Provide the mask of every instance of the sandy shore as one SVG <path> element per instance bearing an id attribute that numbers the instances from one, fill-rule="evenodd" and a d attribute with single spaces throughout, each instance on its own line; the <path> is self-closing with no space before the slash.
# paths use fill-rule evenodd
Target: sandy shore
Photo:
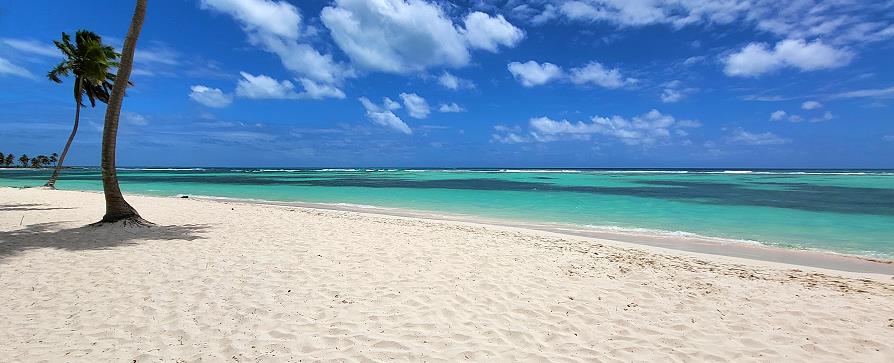
<path id="1" fill-rule="evenodd" d="M 0 188 L 0 361 L 238 361 L 395 360 L 410 361 L 828 361 L 894 362 L 894 281 L 891 276 L 829 270 L 667 250 L 595 238 L 516 228 L 296 207 L 201 200 L 132 196 L 128 198 L 146 218 L 160 225 L 153 228 L 83 227 L 103 215 L 102 196 L 96 193 Z"/>

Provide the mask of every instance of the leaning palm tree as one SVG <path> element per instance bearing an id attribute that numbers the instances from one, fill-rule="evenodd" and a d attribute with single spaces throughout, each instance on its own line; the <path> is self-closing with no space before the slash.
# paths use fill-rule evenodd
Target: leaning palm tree
<path id="1" fill-rule="evenodd" d="M 116 146 L 120 112 L 126 87 L 131 73 L 135 48 L 145 16 L 146 8 L 146 0 L 136 0 L 136 4 L 130 27 L 125 39 L 116 81 L 112 89 L 105 115 L 102 139 L 102 149 L 101 166 L 103 186 L 106 205 L 106 212 L 101 221 L 95 224 L 113 223 L 121 221 L 125 224 L 133 224 L 145 226 L 151 224 L 143 219 L 133 207 L 127 203 L 122 194 L 119 185 L 116 170 Z"/>
<path id="2" fill-rule="evenodd" d="M 62 39 L 53 42 L 66 58 L 48 73 L 48 78 L 57 83 L 62 83 L 61 77 L 65 77 L 70 74 L 74 74 L 74 97 L 76 108 L 73 128 L 52 174 L 45 187 L 54 188 L 62 168 L 63 163 L 78 129 L 80 111 L 83 104 L 83 99 L 86 95 L 92 107 L 96 107 L 96 101 L 107 103 L 112 86 L 116 76 L 108 70 L 118 66 L 117 61 L 119 54 L 110 46 L 102 44 L 101 37 L 91 31 L 80 30 L 75 33 L 75 43 L 72 45 L 70 36 L 63 32 Z"/>

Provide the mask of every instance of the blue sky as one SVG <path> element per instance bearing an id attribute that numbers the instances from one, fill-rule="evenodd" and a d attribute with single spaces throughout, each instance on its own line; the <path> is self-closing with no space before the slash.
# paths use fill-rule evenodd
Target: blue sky
<path id="1" fill-rule="evenodd" d="M 894 167 L 894 1 L 766 1 L 648 0 L 506 1 L 352 0 L 314 1 L 230 0 L 151 0 L 138 47 L 132 87 L 124 104 L 119 142 L 119 164 L 134 166 L 491 166 L 520 167 Z M 119 47 L 133 10 L 129 1 L 13 1 L 0 5 L 0 153 L 59 153 L 70 129 L 74 108 L 69 82 L 58 86 L 43 76 L 60 58 L 51 41 L 83 27 L 97 32 L 109 43 Z M 103 111 L 102 106 L 82 112 L 82 126 L 68 159 L 71 165 L 98 165 Z"/>

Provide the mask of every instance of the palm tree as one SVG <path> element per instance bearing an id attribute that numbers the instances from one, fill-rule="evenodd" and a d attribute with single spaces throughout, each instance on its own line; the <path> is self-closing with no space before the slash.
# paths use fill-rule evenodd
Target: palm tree
<path id="1" fill-rule="evenodd" d="M 4 163 L 5 159 L 5 153 L 4 155 L 1 151 L 0 153 L 0 165 L 2 165 Z"/>
<path id="2" fill-rule="evenodd" d="M 106 205 L 106 213 L 98 224 L 120 222 L 146 226 L 151 224 L 143 219 L 133 207 L 126 202 L 120 190 L 116 170 L 116 147 L 119 118 L 125 91 L 132 69 L 134 53 L 146 12 L 146 0 L 137 0 L 130 27 L 126 36 L 117 75 L 117 80 L 114 84 L 108 103 L 105 116 L 102 140 L 102 150 L 101 165 L 103 186 Z"/>
<path id="3" fill-rule="evenodd" d="M 41 167 L 48 166 L 50 163 L 49 159 L 47 156 L 43 155 L 39 155 L 35 158 L 37 159 L 40 166 Z"/>
<path id="4" fill-rule="evenodd" d="M 58 154 L 56 153 L 52 153 L 49 158 L 49 161 L 53 164 L 54 168 L 57 164 L 58 158 Z"/>
<path id="5" fill-rule="evenodd" d="M 12 165 L 14 162 L 14 155 L 12 154 L 7 154 L 5 159 L 3 162 L 4 165 L 8 167 Z"/>
<path id="6" fill-rule="evenodd" d="M 92 32 L 84 30 L 78 30 L 75 35 L 75 44 L 71 43 L 70 36 L 63 32 L 61 41 L 53 41 L 57 48 L 62 52 L 66 59 L 50 71 L 47 76 L 51 80 L 57 83 L 62 83 L 61 77 L 67 77 L 70 73 L 74 75 L 73 93 L 76 106 L 74 125 L 72 130 L 52 175 L 44 187 L 55 188 L 55 183 L 62 169 L 63 163 L 78 129 L 80 109 L 83 104 L 83 98 L 85 94 L 90 101 L 91 107 L 95 107 L 97 100 L 107 103 L 111 88 L 116 76 L 108 71 L 118 65 L 116 61 L 120 55 L 111 46 L 103 45 L 100 36 Z"/>
<path id="7" fill-rule="evenodd" d="M 36 157 L 31 159 L 31 168 L 35 168 L 36 169 L 41 167 L 41 164 L 39 158 Z"/>
<path id="8" fill-rule="evenodd" d="M 27 167 L 28 165 L 28 161 L 31 159 L 25 154 L 24 154 L 18 159 L 22 166 L 23 167 Z"/>

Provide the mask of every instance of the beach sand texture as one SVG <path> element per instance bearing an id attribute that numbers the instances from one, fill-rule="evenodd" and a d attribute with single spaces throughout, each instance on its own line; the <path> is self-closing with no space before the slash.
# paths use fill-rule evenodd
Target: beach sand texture
<path id="1" fill-rule="evenodd" d="M 0 188 L 0 362 L 114 361 L 358 361 L 767 361 L 806 362 L 837 361 L 894 362 L 894 280 L 760 263 L 704 255 L 667 252 L 608 241 L 504 227 L 292 207 L 203 200 L 131 196 L 127 199 L 149 220 L 160 225 L 151 229 L 83 226 L 100 218 L 104 207 L 101 193 Z"/>

